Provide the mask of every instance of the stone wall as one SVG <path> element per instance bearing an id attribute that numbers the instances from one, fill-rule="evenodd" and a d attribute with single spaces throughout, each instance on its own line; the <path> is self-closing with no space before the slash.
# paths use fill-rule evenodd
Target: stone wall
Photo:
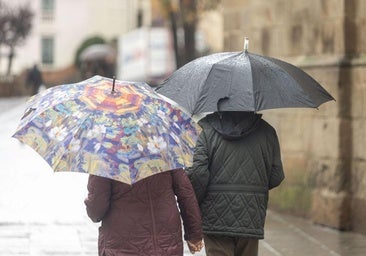
<path id="1" fill-rule="evenodd" d="M 316 79 L 335 97 L 336 101 L 325 103 L 318 109 L 284 109 L 263 111 L 264 116 L 276 129 L 280 139 L 282 156 L 286 174 L 286 180 L 281 186 L 271 192 L 270 204 L 273 208 L 310 218 L 315 222 L 344 230 L 352 229 L 366 234 L 366 159 L 364 147 L 366 140 L 366 33 L 360 33 L 366 28 L 366 1 L 360 0 L 227 0 L 221 2 L 224 24 L 224 51 L 239 51 L 243 49 L 243 37 L 250 37 L 249 52 L 275 57 L 287 61 L 300 67 Z"/>
<path id="2" fill-rule="evenodd" d="M 366 233 L 366 154 L 365 146 L 366 144 L 366 67 L 364 66 L 354 67 L 351 72 L 352 81 L 351 104 L 351 118 L 352 122 L 351 127 L 351 143 L 352 147 L 351 148 L 352 156 L 351 167 L 350 194 L 352 195 L 351 202 L 351 207 L 352 211 L 351 214 L 352 218 L 351 219 L 354 230 Z"/>

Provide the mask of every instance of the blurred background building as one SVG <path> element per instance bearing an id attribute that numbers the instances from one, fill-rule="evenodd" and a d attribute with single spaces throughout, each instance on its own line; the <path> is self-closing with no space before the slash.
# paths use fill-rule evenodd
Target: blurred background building
<path id="1" fill-rule="evenodd" d="M 1 0 L 5 5 L 9 7 L 11 13 L 17 14 L 18 8 L 24 8 L 28 9 L 32 12 L 31 27 L 30 31 L 23 43 L 15 46 L 11 70 L 11 74 L 18 74 L 35 64 L 39 65 L 44 73 L 46 82 L 51 84 L 63 82 L 56 73 L 63 71 L 72 77 L 69 78 L 65 77 L 66 80 L 77 79 L 73 73 L 73 64 L 79 64 L 78 59 L 80 52 L 90 44 L 97 43 L 104 43 L 115 47 L 119 36 L 140 26 L 147 26 L 151 24 L 151 14 L 150 1 L 144 0 L 118 1 L 80 0 L 75 1 L 71 0 L 35 0 L 31 1 L 25 0 Z M 6 74 L 7 66 L 6 58 L 9 54 L 10 48 L 4 44 L 0 44 L 1 50 L 0 74 Z M 52 75 L 57 75 L 53 80 Z"/>
<path id="2" fill-rule="evenodd" d="M 94 36 L 99 36 L 108 42 L 116 40 L 118 36 L 131 30 L 138 26 L 138 15 L 141 11 L 142 20 L 146 25 L 150 23 L 149 1 L 122 1 L 74 0 L 35 0 L 31 1 L 27 0 L 10 0 L 12 1 L 5 1 L 15 7 L 21 5 L 28 5 L 34 14 L 32 30 L 24 45 L 18 47 L 14 61 L 13 72 L 16 73 L 36 63 L 41 65 L 43 70 L 54 70 L 66 68 L 73 63 L 76 51 L 83 41 Z"/>
<path id="3" fill-rule="evenodd" d="M 308 109 L 296 109 L 263 111 L 264 118 L 274 125 L 280 137 L 281 149 L 287 178 L 282 186 L 270 193 L 270 206 L 274 209 L 311 219 L 316 223 L 343 230 L 352 230 L 366 234 L 366 151 L 364 147 L 366 143 L 366 36 L 364 32 L 366 25 L 366 1 L 360 0 L 210 0 L 131 0 L 127 1 L 111 0 L 0 0 L 10 6 L 29 4 L 33 13 L 32 28 L 23 43 L 15 47 L 11 73 L 7 74 L 9 46 L 0 41 L 0 95 L 5 96 L 15 96 L 29 93 L 22 81 L 22 74 L 35 63 L 39 65 L 47 86 L 79 80 L 92 74 L 84 72 L 80 57 L 86 48 L 94 44 L 105 44 L 116 50 L 116 57 L 112 59 L 112 68 L 118 79 L 145 80 L 153 85 L 157 84 L 177 68 L 193 59 L 206 54 L 223 51 L 242 51 L 244 36 L 249 37 L 249 51 L 282 59 L 302 68 L 316 79 L 335 97 L 337 101 L 324 104 L 318 110 Z"/>

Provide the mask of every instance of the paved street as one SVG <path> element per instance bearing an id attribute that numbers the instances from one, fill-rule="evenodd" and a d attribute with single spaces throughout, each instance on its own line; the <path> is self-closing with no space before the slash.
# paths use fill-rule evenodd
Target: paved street
<path id="1" fill-rule="evenodd" d="M 312 224 L 305 220 L 288 216 L 280 215 L 273 212 L 269 212 L 266 228 L 266 239 L 260 242 L 260 256 L 306 256 L 310 255 L 317 256 L 362 256 L 366 255 L 366 237 L 355 233 L 341 232 Z M 67 223 L 63 222 L 41 223 L 6 223 L 2 222 L 0 225 L 0 256 L 26 255 L 43 256 L 82 255 L 97 255 L 97 226 L 87 221 L 83 222 L 75 222 Z M 185 255 L 191 255 L 186 248 Z M 194 255 L 206 255 L 202 252 Z"/>
<path id="2" fill-rule="evenodd" d="M 0 242 L 0 256 L 29 255 L 36 256 L 87 255 L 97 255 L 97 234 L 98 224 L 94 224 L 87 218 L 83 201 L 86 194 L 86 187 L 87 175 L 75 173 L 53 173 L 49 166 L 33 151 L 11 137 L 23 112 L 26 98 L 14 98 L 12 99 L 0 99 Z M 284 215 L 269 211 L 266 224 L 265 240 L 260 242 L 260 256 L 303 256 L 307 255 L 320 256 L 366 256 L 366 236 L 348 232 L 339 232 L 335 230 L 313 224 L 307 220 Z M 191 255 L 186 248 L 185 255 Z M 195 255 L 204 256 L 204 252 Z"/>

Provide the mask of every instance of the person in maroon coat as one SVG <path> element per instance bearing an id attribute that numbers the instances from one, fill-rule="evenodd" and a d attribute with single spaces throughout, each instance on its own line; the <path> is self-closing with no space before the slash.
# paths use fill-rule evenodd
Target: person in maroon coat
<path id="1" fill-rule="evenodd" d="M 202 238 L 203 237 L 199 207 L 190 181 L 182 169 L 172 170 L 151 176 L 131 185 L 126 184 L 106 178 L 90 175 L 88 182 L 88 195 L 85 201 L 87 213 L 93 222 L 103 221 L 99 229 L 98 250 L 100 256 L 169 256 L 183 256 L 182 228 L 181 217 L 183 221 L 184 235 L 191 253 L 200 251 L 203 245 Z"/>

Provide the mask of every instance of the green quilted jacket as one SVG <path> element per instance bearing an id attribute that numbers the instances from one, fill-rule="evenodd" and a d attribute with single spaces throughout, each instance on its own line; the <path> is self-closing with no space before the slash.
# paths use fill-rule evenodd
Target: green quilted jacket
<path id="1" fill-rule="evenodd" d="M 262 239 L 264 238 L 264 226 L 268 200 L 268 191 L 281 183 L 284 178 L 279 144 L 275 129 L 262 119 L 261 115 L 250 112 L 224 112 L 220 114 L 216 113 L 208 115 L 199 123 L 203 129 L 197 142 L 193 160 L 193 166 L 185 169 L 191 181 L 200 205 L 204 234 L 211 234 Z"/>

